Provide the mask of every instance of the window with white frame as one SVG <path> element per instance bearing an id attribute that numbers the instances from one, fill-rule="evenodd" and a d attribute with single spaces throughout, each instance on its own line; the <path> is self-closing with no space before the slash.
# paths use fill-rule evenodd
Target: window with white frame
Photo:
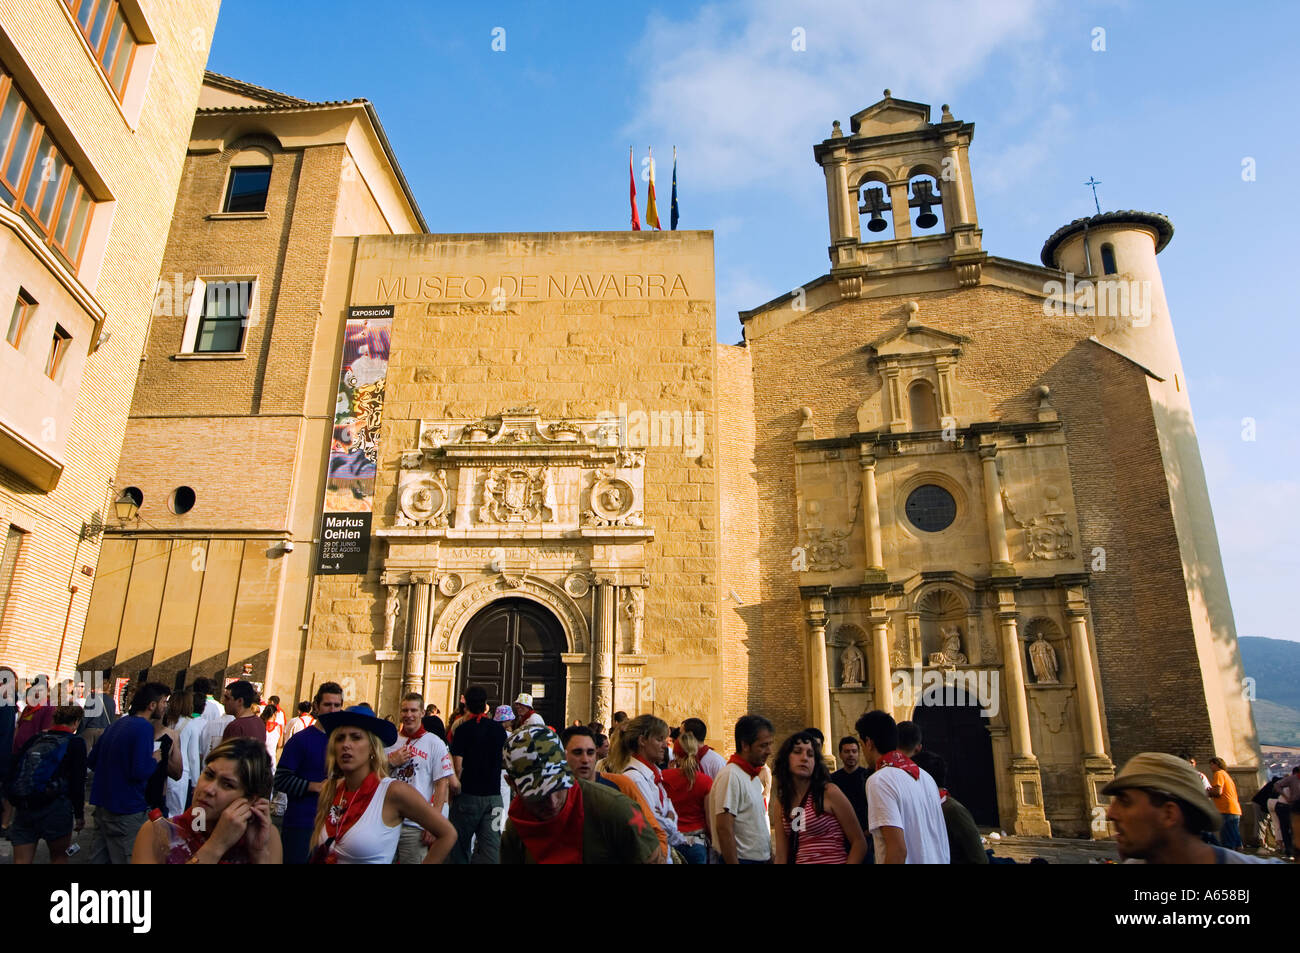
<path id="1" fill-rule="evenodd" d="M 256 277 L 213 277 L 196 279 L 187 316 L 182 349 L 183 353 L 202 354 L 235 354 L 244 351 L 247 330 L 256 313 L 257 283 Z"/>

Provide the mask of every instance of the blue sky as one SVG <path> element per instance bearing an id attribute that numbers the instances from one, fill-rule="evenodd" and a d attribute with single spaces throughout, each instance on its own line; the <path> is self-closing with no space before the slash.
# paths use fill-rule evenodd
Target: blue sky
<path id="1" fill-rule="evenodd" d="M 1292 38 L 1300 32 L 1300 4 L 1256 3 L 1241 9 L 1206 3 L 877 2 L 742 0 L 709 4 L 499 3 L 468 9 L 445 3 L 322 0 L 311 5 L 224 0 L 209 63 L 210 69 L 306 98 L 373 100 L 433 232 L 616 229 L 627 227 L 627 149 L 655 149 L 661 210 L 666 224 L 672 147 L 678 146 L 682 227 L 715 231 L 719 340 L 739 341 L 737 314 L 827 271 L 824 181 L 811 147 L 889 87 L 896 97 L 952 106 L 954 116 L 977 126 L 970 159 L 984 246 L 991 254 L 1033 262 L 1051 231 L 1094 208 L 1085 179 L 1097 177 L 1102 210 L 1135 208 L 1169 214 L 1177 232 L 1159 260 L 1190 388 L 1239 634 L 1300 640 L 1287 605 L 1300 565 L 1300 404 L 1291 389 L 1300 316 L 1286 277 L 1297 206 L 1293 172 L 1300 149 L 1300 130 L 1290 116 L 1300 92 Z M 1255 440 L 1243 440 L 1243 418 L 1254 419 Z M 1254 159 L 1255 181 L 1242 181 L 1246 158 Z M 505 51 L 491 49 L 497 27 L 504 29 Z M 806 36 L 806 50 L 791 48 L 796 27 Z M 1097 28 L 1104 30 L 1105 51 L 1094 50 Z"/>

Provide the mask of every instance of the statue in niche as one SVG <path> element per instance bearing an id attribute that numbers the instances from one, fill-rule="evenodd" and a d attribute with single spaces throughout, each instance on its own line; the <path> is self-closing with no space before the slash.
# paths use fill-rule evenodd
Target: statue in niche
<path id="1" fill-rule="evenodd" d="M 631 628 L 630 652 L 634 655 L 639 655 L 641 651 L 644 622 L 644 595 L 642 589 L 634 586 L 627 589 L 627 600 L 623 609 L 630 620 Z"/>
<path id="2" fill-rule="evenodd" d="M 841 688 L 858 688 L 862 687 L 865 675 L 865 657 L 857 645 L 850 643 L 841 654 Z"/>
<path id="3" fill-rule="evenodd" d="M 1036 640 L 1029 645 L 1029 653 L 1036 684 L 1058 684 L 1058 663 L 1055 651 L 1040 631 Z"/>
<path id="4" fill-rule="evenodd" d="M 396 585 L 388 588 L 388 595 L 386 600 L 385 609 L 384 644 L 385 650 L 391 650 L 393 646 L 397 618 L 400 612 L 400 601 Z"/>
<path id="5" fill-rule="evenodd" d="M 941 627 L 940 631 L 943 637 L 943 651 L 929 654 L 929 664 L 937 666 L 954 666 L 960 664 L 967 664 L 967 658 L 961 651 L 961 635 L 959 627 L 955 625 L 951 627 Z"/>

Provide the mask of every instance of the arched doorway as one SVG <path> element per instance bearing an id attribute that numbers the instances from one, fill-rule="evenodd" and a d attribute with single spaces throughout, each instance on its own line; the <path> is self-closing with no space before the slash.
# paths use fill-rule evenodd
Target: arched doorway
<path id="1" fill-rule="evenodd" d="M 470 685 L 480 685 L 487 691 L 489 708 L 511 703 L 520 692 L 533 693 L 536 708 L 547 724 L 559 729 L 564 725 L 565 671 L 561 657 L 565 644 L 564 633 L 558 621 L 546 608 L 528 599 L 506 599 L 492 603 L 472 618 L 465 629 L 458 692 L 463 693 Z"/>
<path id="2" fill-rule="evenodd" d="M 991 737 L 977 702 L 958 691 L 953 705 L 923 705 L 915 708 L 912 719 L 922 730 L 922 749 L 939 755 L 945 760 L 947 772 L 945 786 L 958 801 L 968 808 L 977 824 L 996 828 L 1000 825 Z"/>

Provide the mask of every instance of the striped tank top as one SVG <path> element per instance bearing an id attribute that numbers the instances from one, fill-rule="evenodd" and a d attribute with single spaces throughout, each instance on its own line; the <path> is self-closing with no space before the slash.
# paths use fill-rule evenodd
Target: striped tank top
<path id="1" fill-rule="evenodd" d="M 828 809 L 822 813 L 816 813 L 812 792 L 810 789 L 801 806 L 790 813 L 793 817 L 782 814 L 782 823 L 790 850 L 795 851 L 794 828 L 798 827 L 797 851 L 793 861 L 798 864 L 843 864 L 847 862 L 847 853 L 844 834 L 836 817 Z"/>

